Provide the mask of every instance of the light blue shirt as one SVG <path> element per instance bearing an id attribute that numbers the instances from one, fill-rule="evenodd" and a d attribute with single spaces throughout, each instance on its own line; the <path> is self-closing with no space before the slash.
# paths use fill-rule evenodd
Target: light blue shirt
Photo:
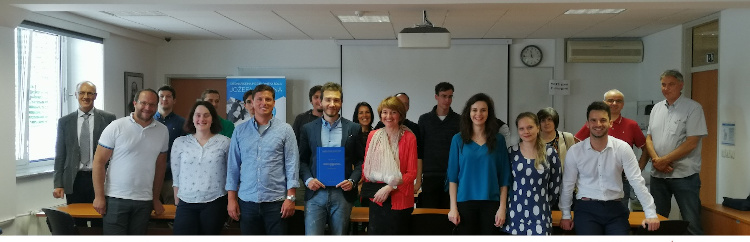
<path id="1" fill-rule="evenodd" d="M 701 105 L 695 101 L 681 95 L 672 105 L 668 105 L 665 100 L 655 104 L 651 112 L 649 121 L 648 134 L 652 136 L 653 146 L 657 155 L 664 156 L 672 152 L 679 146 L 686 141 L 687 137 L 694 136 L 700 136 L 702 137 L 707 135 L 707 127 L 703 110 Z M 653 168 L 651 176 L 661 178 L 683 178 L 700 172 L 701 162 L 701 152 L 702 142 L 699 140 L 697 147 L 681 159 L 674 161 L 671 165 L 674 170 L 670 173 L 663 173 Z"/>
<path id="2" fill-rule="evenodd" d="M 341 147 L 342 132 L 341 121 L 341 117 L 339 117 L 332 125 L 323 118 L 321 133 L 321 141 L 322 147 Z"/>
<path id="3" fill-rule="evenodd" d="M 240 199 L 249 202 L 271 202 L 284 200 L 289 189 L 299 187 L 298 177 L 299 169 L 299 154 L 296 139 L 292 127 L 288 124 L 273 117 L 268 124 L 268 128 L 261 133 L 258 127 L 257 121 L 253 119 L 236 127 L 232 135 L 228 157 L 226 187 L 226 191 L 237 191 Z"/>
<path id="4" fill-rule="evenodd" d="M 324 119 L 322 120 L 321 137 L 321 143 L 322 147 L 341 147 L 341 143 L 342 135 L 341 116 L 332 124 Z M 311 177 L 304 182 L 306 186 L 310 181 L 315 179 Z"/>

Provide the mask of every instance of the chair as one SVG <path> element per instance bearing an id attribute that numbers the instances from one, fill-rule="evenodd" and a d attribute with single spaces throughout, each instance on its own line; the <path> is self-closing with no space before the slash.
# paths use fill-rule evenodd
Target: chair
<path id="1" fill-rule="evenodd" d="M 659 228 L 655 231 L 647 231 L 649 230 L 640 226 L 636 228 L 634 234 L 637 235 L 686 235 L 689 222 L 682 220 L 669 220 L 665 221 L 661 221 Z"/>
<path id="2" fill-rule="evenodd" d="M 42 211 L 46 214 L 48 226 L 52 235 L 79 235 L 78 231 L 75 226 L 75 222 L 73 217 L 69 214 L 58 210 L 43 208 Z"/>
<path id="3" fill-rule="evenodd" d="M 423 214 L 412 214 L 410 227 L 412 235 L 453 235 L 455 227 L 453 223 L 449 221 L 446 214 L 438 214 L 427 213 Z"/>

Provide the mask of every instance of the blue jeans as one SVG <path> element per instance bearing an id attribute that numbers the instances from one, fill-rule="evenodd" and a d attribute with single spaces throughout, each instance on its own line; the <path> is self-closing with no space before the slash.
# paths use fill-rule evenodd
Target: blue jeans
<path id="1" fill-rule="evenodd" d="M 183 201 L 180 199 L 176 209 L 176 213 L 174 221 L 173 231 L 174 235 L 220 235 L 227 217 L 226 207 L 228 202 L 227 195 L 225 195 L 210 202 L 204 203 L 190 203 Z"/>
<path id="2" fill-rule="evenodd" d="M 254 202 L 247 202 L 239 199 L 240 215 L 240 230 L 243 235 L 283 235 L 287 234 L 287 224 L 286 219 L 281 219 L 281 210 L 284 201 L 256 203 Z"/>
<path id="3" fill-rule="evenodd" d="M 679 207 L 682 218 L 690 223 L 687 231 L 694 235 L 704 235 L 701 225 L 701 216 L 700 191 L 701 181 L 698 173 L 682 178 L 661 178 L 651 177 L 651 193 L 655 201 L 656 212 L 663 216 L 668 217 L 671 210 L 671 201 L 673 194 Z"/>
<path id="4" fill-rule="evenodd" d="M 630 231 L 629 216 L 630 211 L 619 201 L 592 201 L 576 200 L 574 218 L 574 227 L 577 235 L 628 235 Z"/>
<path id="5" fill-rule="evenodd" d="M 350 221 L 351 210 L 353 205 L 345 199 L 342 188 L 329 187 L 315 191 L 313 196 L 305 203 L 305 235 L 323 235 L 327 221 L 332 235 L 343 235 L 347 234 Z"/>

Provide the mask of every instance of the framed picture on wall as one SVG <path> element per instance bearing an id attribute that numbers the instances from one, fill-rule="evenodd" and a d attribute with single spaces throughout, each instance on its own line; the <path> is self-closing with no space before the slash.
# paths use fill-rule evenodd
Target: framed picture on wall
<path id="1" fill-rule="evenodd" d="M 135 96 L 138 91 L 144 88 L 144 84 L 143 73 L 124 72 L 124 99 L 125 111 L 124 116 L 128 115 L 134 111 L 134 107 L 133 102 Z"/>

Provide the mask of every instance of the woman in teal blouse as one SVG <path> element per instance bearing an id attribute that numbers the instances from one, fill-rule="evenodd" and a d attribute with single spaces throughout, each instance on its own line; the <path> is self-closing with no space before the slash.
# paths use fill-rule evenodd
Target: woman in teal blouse
<path id="1" fill-rule="evenodd" d="M 453 137 L 450 150 L 447 175 L 449 183 L 450 205 L 449 220 L 458 226 L 458 233 L 464 235 L 472 235 L 481 234 L 486 235 L 499 234 L 499 227 L 504 224 L 506 215 L 506 206 L 508 187 L 511 181 L 509 160 L 504 137 L 498 133 L 499 127 L 497 122 L 487 122 L 487 120 L 496 120 L 494 104 L 491 98 L 482 92 L 471 97 L 467 102 L 461 114 L 460 132 Z"/>

